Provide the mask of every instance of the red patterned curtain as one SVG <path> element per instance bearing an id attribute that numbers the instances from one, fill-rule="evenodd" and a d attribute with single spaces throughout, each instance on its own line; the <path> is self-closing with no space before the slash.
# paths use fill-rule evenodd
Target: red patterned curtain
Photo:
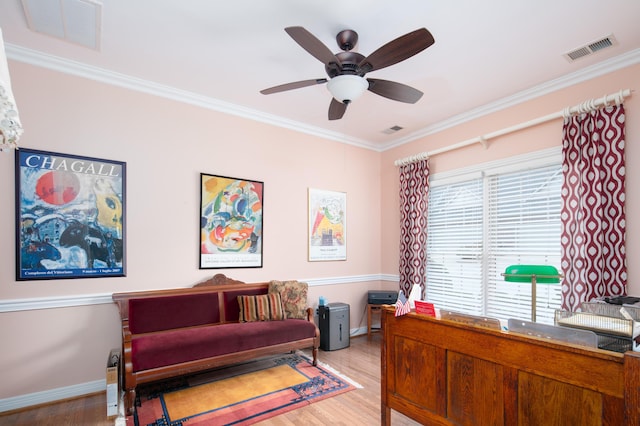
<path id="1" fill-rule="evenodd" d="M 424 295 L 424 285 L 426 270 L 427 208 L 428 192 L 428 182 L 429 172 L 428 161 L 427 159 L 400 166 L 400 217 L 401 221 L 399 273 L 400 277 L 399 285 L 407 298 L 414 284 L 419 284 Z"/>
<path id="2" fill-rule="evenodd" d="M 565 276 L 562 287 L 562 308 L 571 311 L 579 310 L 581 302 L 604 296 L 626 295 L 627 278 L 625 240 L 625 115 L 623 105 L 615 105 L 565 118 L 563 129 L 563 150 L 562 225 L 561 243 L 562 247 L 562 270 Z"/>

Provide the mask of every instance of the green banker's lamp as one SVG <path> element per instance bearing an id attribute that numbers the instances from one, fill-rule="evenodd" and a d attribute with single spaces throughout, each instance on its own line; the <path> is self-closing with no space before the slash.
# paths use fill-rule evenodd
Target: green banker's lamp
<path id="1" fill-rule="evenodd" d="M 563 277 L 554 266 L 547 265 L 511 265 L 506 268 L 505 272 L 501 274 L 506 282 L 525 283 L 531 283 L 531 321 L 536 323 L 536 292 L 537 284 L 558 284 Z"/>

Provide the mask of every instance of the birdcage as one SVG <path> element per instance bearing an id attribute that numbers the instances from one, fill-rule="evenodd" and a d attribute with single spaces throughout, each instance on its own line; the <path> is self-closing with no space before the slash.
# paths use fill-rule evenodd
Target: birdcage
<path id="1" fill-rule="evenodd" d="M 587 306 L 583 306 L 583 312 L 572 312 L 561 310 L 555 310 L 555 324 L 559 326 L 575 328 L 593 331 L 598 337 L 598 348 L 618 352 L 624 352 L 635 349 L 634 340 L 640 330 L 639 323 L 633 320 L 640 317 L 640 309 L 637 313 L 635 308 L 624 307 L 626 311 L 633 309 L 634 313 L 628 312 L 630 318 L 626 318 L 620 311 L 621 307 L 617 306 L 597 303 L 592 303 Z"/>

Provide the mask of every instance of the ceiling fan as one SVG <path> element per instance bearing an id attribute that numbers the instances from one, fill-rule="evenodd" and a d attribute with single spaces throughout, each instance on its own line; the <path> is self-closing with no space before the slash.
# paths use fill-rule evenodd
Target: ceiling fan
<path id="1" fill-rule="evenodd" d="M 352 51 L 358 40 L 358 34 L 352 30 L 343 30 L 337 34 L 336 40 L 342 52 L 334 54 L 317 38 L 303 27 L 296 26 L 284 28 L 286 32 L 305 50 L 324 64 L 329 79 L 323 78 L 306 80 L 288 83 L 261 90 L 266 95 L 326 83 L 333 96 L 328 111 L 328 120 L 336 120 L 342 118 L 348 105 L 366 90 L 396 101 L 415 104 L 423 95 L 421 91 L 398 82 L 364 77 L 366 73 L 384 68 L 407 59 L 432 45 L 435 41 L 431 33 L 424 28 L 413 31 L 391 41 L 367 56 Z"/>

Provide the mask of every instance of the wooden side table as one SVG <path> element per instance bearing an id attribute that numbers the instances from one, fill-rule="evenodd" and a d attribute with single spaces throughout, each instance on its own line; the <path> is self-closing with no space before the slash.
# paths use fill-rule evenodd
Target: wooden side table
<path id="1" fill-rule="evenodd" d="M 372 316 L 373 312 L 375 312 L 379 314 L 381 314 L 381 309 L 383 305 L 377 304 L 367 304 L 367 336 L 370 340 L 372 331 L 371 327 L 372 323 Z"/>

